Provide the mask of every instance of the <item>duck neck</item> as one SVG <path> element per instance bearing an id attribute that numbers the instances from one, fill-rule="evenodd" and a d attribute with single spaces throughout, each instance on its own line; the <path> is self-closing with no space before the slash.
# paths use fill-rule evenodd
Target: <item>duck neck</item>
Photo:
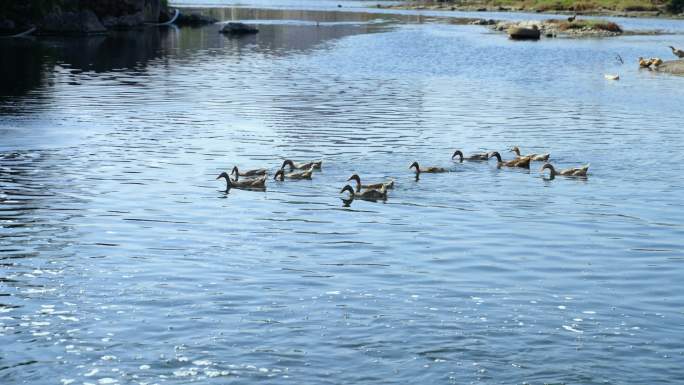
<path id="1" fill-rule="evenodd" d="M 558 174 L 557 173 L 554 167 L 550 164 L 546 164 L 544 167 L 544 168 L 549 170 L 550 172 L 550 178 L 556 178 L 554 177 Z"/>

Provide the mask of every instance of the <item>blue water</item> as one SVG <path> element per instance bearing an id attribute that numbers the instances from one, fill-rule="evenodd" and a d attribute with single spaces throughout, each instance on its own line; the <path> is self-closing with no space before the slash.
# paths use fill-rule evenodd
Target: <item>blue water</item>
<path id="1" fill-rule="evenodd" d="M 633 36 L 605 39 L 551 39 L 538 42 L 513 42 L 484 28 L 435 22 L 415 23 L 406 16 L 314 10 L 254 10 L 243 7 L 212 11 L 223 19 L 257 20 L 261 33 L 236 40 L 218 34 L 218 25 L 197 29 L 162 29 L 85 39 L 0 41 L 3 83 L 0 101 L 0 384 L 183 384 L 187 383 L 360 384 L 398 383 L 509 384 L 678 384 L 684 376 L 684 282 L 683 134 L 681 124 L 684 78 L 637 69 L 636 56 L 669 56 L 668 44 L 683 45 L 681 35 Z M 551 161 L 560 168 L 592 163 L 588 179 L 542 178 L 537 161 L 530 170 L 498 168 L 490 163 L 453 163 L 449 158 L 456 148 L 471 152 L 497 150 L 508 160 L 512 144 L 528 152 L 551 152 Z M 266 192 L 230 189 L 214 177 L 233 166 L 276 169 L 286 157 L 301 161 L 323 159 L 323 169 L 309 181 L 267 182 Z M 346 208 L 339 191 L 353 171 L 369 182 L 395 178 L 396 186 L 385 202 L 354 201 Z M 415 177 L 408 167 L 413 161 L 448 168 L 453 172 Z M 620 73 L 620 82 L 605 81 L 604 73 Z"/>

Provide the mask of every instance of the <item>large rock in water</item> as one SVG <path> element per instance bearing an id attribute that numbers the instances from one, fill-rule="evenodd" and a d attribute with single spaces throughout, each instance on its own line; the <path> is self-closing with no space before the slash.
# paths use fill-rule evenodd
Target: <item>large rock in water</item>
<path id="1" fill-rule="evenodd" d="M 84 10 L 76 12 L 56 12 L 48 14 L 43 20 L 39 29 L 42 34 L 93 34 L 104 33 L 107 31 L 96 15 L 91 10 Z"/>
<path id="2" fill-rule="evenodd" d="M 220 31 L 220 33 L 231 35 L 239 35 L 254 34 L 260 32 L 256 27 L 242 23 L 238 22 L 228 22 Z"/>
<path id="3" fill-rule="evenodd" d="M 520 40 L 539 40 L 541 32 L 538 28 L 516 27 L 512 27 L 508 29 L 508 34 L 511 39 Z"/>
<path id="4" fill-rule="evenodd" d="M 668 73 L 678 75 L 684 75 L 684 59 L 678 60 L 664 61 L 661 65 L 655 67 L 656 71 Z"/>

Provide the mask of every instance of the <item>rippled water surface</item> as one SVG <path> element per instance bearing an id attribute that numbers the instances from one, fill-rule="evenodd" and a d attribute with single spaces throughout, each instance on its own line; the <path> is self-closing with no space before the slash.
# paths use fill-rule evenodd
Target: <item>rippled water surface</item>
<path id="1" fill-rule="evenodd" d="M 285 384 L 473 383 L 478 384 L 678 384 L 684 377 L 684 205 L 683 78 L 637 70 L 636 56 L 669 56 L 666 44 L 684 45 L 682 35 L 636 36 L 599 40 L 553 39 L 535 43 L 512 42 L 481 27 L 428 22 L 414 15 L 229 8 L 212 11 L 222 19 L 257 20 L 261 33 L 235 40 L 218 34 L 219 25 L 196 29 L 159 29 L 89 38 L 0 41 L 2 76 L 0 104 L 0 384 L 272 383 Z M 513 144 L 528 152 L 550 152 L 558 167 L 592 163 L 588 179 L 541 178 L 538 161 L 528 170 L 497 169 L 494 163 L 452 163 L 453 150 L 505 152 Z M 285 158 L 324 161 L 312 181 L 268 182 L 266 191 L 224 190 L 225 184 L 214 177 L 233 166 L 276 169 Z M 397 181 L 386 202 L 354 201 L 346 208 L 338 192 L 354 171 L 370 182 L 392 177 Z M 412 161 L 449 168 L 452 172 L 414 177 L 408 167 Z M 603 73 L 620 73 L 620 82 L 605 81 Z"/>

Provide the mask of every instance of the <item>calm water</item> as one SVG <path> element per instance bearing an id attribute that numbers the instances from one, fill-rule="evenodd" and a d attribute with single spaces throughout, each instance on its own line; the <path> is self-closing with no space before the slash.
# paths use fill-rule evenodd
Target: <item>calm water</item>
<path id="1" fill-rule="evenodd" d="M 260 34 L 236 40 L 220 36 L 215 26 L 199 29 L 165 29 L 95 38 L 0 41 L 2 72 L 0 107 L 0 384 L 183 384 L 193 381 L 212 384 L 369 384 L 392 383 L 515 384 L 678 384 L 684 377 L 684 134 L 682 127 L 684 78 L 637 70 L 636 56 L 670 56 L 665 44 L 684 45 L 682 35 L 624 37 L 607 40 L 546 40 L 536 43 L 512 42 L 481 27 L 417 21 L 417 14 L 354 14 L 339 12 L 229 8 L 213 11 L 223 19 L 261 20 Z M 566 167 L 591 162 L 590 178 L 543 180 L 535 163 L 530 171 L 497 169 L 493 163 L 451 163 L 452 151 L 504 150 L 518 144 L 526 151 L 551 152 L 553 163 Z M 266 192 L 230 190 L 214 177 L 231 166 L 276 168 L 288 156 L 296 160 L 324 159 L 323 170 L 310 181 L 269 183 Z M 397 184 L 386 203 L 355 201 L 345 208 L 338 192 L 353 171 L 370 181 L 393 177 Z M 413 161 L 452 168 L 451 173 L 422 176 L 417 183 L 407 166 Z M 620 82 L 604 81 L 603 73 L 620 73 Z"/>

